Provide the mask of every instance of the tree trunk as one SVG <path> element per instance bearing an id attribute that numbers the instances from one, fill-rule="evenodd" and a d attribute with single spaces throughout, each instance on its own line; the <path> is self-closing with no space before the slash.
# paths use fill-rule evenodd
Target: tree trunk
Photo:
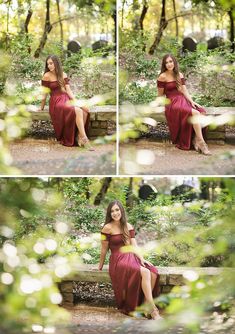
<path id="1" fill-rule="evenodd" d="M 139 21 L 140 29 L 143 35 L 143 30 L 144 30 L 143 26 L 143 22 L 147 13 L 149 6 L 147 2 L 147 0 L 144 0 L 143 6 Z"/>
<path id="2" fill-rule="evenodd" d="M 229 17 L 230 21 L 230 36 L 231 48 L 231 52 L 234 53 L 235 51 L 234 33 L 234 23 L 233 12 L 233 8 L 230 8 L 230 10 L 228 12 Z"/>
<path id="3" fill-rule="evenodd" d="M 24 25 L 24 29 L 27 41 L 28 42 L 28 28 L 31 18 L 33 14 L 33 12 L 31 6 L 31 1 L 29 1 L 28 6 L 29 4 L 28 11 L 25 21 Z M 28 53 L 30 54 L 31 52 L 31 47 L 28 43 Z"/>
<path id="4" fill-rule="evenodd" d="M 117 43 L 117 29 L 116 18 L 117 20 L 116 14 L 116 10 L 115 8 L 112 12 L 111 16 L 114 22 L 114 46 L 115 52 L 117 52 L 116 47 L 117 49 L 116 41 Z"/>
<path id="5" fill-rule="evenodd" d="M 39 46 L 35 52 L 34 57 L 37 58 L 39 57 L 46 43 L 48 34 L 49 34 L 52 28 L 52 26 L 50 22 L 50 0 L 46 0 L 46 18 L 45 23 L 44 30 Z"/>
<path id="6" fill-rule="evenodd" d="M 60 27 L 60 36 L 61 52 L 61 56 L 63 56 L 63 39 L 64 41 L 63 36 L 63 26 L 61 18 L 60 9 L 60 5 L 59 0 L 56 0 L 57 8 L 58 16 Z"/>
<path id="7" fill-rule="evenodd" d="M 121 15 L 121 28 L 123 28 L 124 22 L 124 8 L 126 1 L 127 0 L 122 0 L 122 4 Z"/>
<path id="8" fill-rule="evenodd" d="M 18 24 L 18 30 L 19 34 L 23 34 L 24 32 L 24 23 L 22 19 L 24 12 L 24 10 L 22 0 L 17 0 L 17 8 Z"/>
<path id="9" fill-rule="evenodd" d="M 176 37 L 178 40 L 179 34 L 178 19 L 177 17 L 176 10 L 176 5 L 175 0 L 172 0 L 173 4 L 174 13 L 175 19 L 176 33 Z"/>
<path id="10" fill-rule="evenodd" d="M 31 6 L 31 4 L 30 4 L 27 15 L 24 25 L 24 29 L 26 34 L 28 34 L 28 28 L 33 12 Z"/>
<path id="11" fill-rule="evenodd" d="M 5 41 L 6 45 L 6 50 L 8 49 L 9 45 L 10 38 L 9 37 L 9 26 L 10 8 L 11 0 L 9 0 L 7 6 L 8 4 L 7 9 L 7 16 L 6 20 L 7 18 L 6 25 L 6 37 Z"/>
<path id="12" fill-rule="evenodd" d="M 100 204 L 104 198 L 106 193 L 107 193 L 109 187 L 112 180 L 112 177 L 106 177 L 105 179 L 104 177 L 101 188 L 99 192 L 95 198 L 94 203 L 94 205 L 100 205 Z"/>
<path id="13" fill-rule="evenodd" d="M 166 0 L 162 0 L 162 8 L 161 15 L 160 19 L 159 28 L 154 41 L 151 47 L 150 46 L 149 54 L 152 55 L 154 54 L 154 52 L 159 44 L 162 36 L 163 32 L 167 26 L 168 22 L 166 19 L 166 15 L 165 10 Z"/>
<path id="14" fill-rule="evenodd" d="M 147 2 L 147 0 L 144 0 L 143 6 L 139 21 L 140 28 L 142 39 L 143 37 L 143 49 L 141 50 L 145 51 L 146 49 L 146 43 L 144 41 L 144 28 L 143 23 L 148 10 L 149 6 Z"/>
<path id="15" fill-rule="evenodd" d="M 130 177 L 129 181 L 128 190 L 126 196 L 126 207 L 130 209 L 134 208 L 133 207 L 133 177 Z"/>

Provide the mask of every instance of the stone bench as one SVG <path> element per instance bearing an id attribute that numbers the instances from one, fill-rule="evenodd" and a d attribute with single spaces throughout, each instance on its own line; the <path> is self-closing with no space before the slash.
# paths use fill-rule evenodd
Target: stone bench
<path id="1" fill-rule="evenodd" d="M 63 299 L 63 304 L 73 304 L 74 299 L 73 290 L 73 282 L 88 282 L 107 283 L 111 282 L 108 271 L 108 266 L 104 266 L 104 268 L 101 272 L 97 270 L 98 265 L 83 265 L 77 268 L 77 273 L 69 276 L 63 279 L 59 284 L 59 289 L 62 295 Z M 169 293 L 174 286 L 180 286 L 185 284 L 185 279 L 184 275 L 197 273 L 201 276 L 211 277 L 212 276 L 219 275 L 224 268 L 207 267 L 203 268 L 175 267 L 157 267 L 160 275 L 160 285 L 161 293 Z"/>
<path id="2" fill-rule="evenodd" d="M 207 134 L 207 138 L 209 141 L 213 141 L 215 143 L 224 144 L 225 140 L 225 121 L 232 120 L 234 126 L 235 120 L 235 107 L 205 107 L 208 116 L 213 116 L 216 123 L 222 125 L 220 125 L 216 127 L 209 127 L 208 133 Z M 165 107 L 158 107 L 152 106 L 150 103 L 150 106 L 136 106 L 137 112 L 137 114 L 139 110 L 140 112 L 144 110 L 144 113 L 149 117 L 153 119 L 158 122 L 166 123 L 166 120 L 164 111 Z"/>
<path id="3" fill-rule="evenodd" d="M 94 106 L 90 108 L 90 117 L 91 123 L 90 121 L 89 137 L 96 137 L 101 136 L 110 135 L 116 132 L 116 105 L 106 105 L 104 106 Z M 48 108 L 49 107 L 45 107 L 44 111 L 35 111 L 35 106 L 28 106 L 27 109 L 31 114 L 32 123 L 28 133 L 29 136 L 41 137 L 46 138 L 54 136 L 54 132 L 49 113 Z"/>

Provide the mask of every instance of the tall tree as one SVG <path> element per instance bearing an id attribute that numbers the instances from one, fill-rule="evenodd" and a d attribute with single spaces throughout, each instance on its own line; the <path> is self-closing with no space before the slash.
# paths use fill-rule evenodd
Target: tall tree
<path id="1" fill-rule="evenodd" d="M 105 195 L 107 192 L 112 180 L 112 177 L 105 177 L 103 180 L 100 191 L 99 192 L 96 196 L 94 201 L 94 205 L 100 205 L 100 204 L 103 200 L 105 196 Z"/>
<path id="2" fill-rule="evenodd" d="M 178 40 L 179 34 L 178 19 L 177 16 L 176 9 L 176 5 L 175 0 L 172 0 L 174 12 L 175 20 L 176 32 L 176 36 Z"/>
<path id="3" fill-rule="evenodd" d="M 147 13 L 149 6 L 148 1 L 146 0 L 144 0 L 142 9 L 139 21 L 140 28 L 142 39 L 144 36 L 144 25 L 143 25 L 145 17 Z M 144 41 L 144 38 L 143 41 L 143 51 L 147 50 L 146 49 L 146 45 Z"/>
<path id="4" fill-rule="evenodd" d="M 166 0 L 162 0 L 162 6 L 160 20 L 159 24 L 159 28 L 153 43 L 149 50 L 149 54 L 153 54 L 156 48 L 160 42 L 164 30 L 167 26 L 168 22 L 166 19 Z"/>
<path id="5" fill-rule="evenodd" d="M 52 26 L 50 22 L 50 0 L 46 0 L 46 15 L 44 29 L 42 37 L 40 41 L 40 43 L 38 47 L 35 52 L 34 57 L 37 58 L 41 55 L 40 54 L 44 47 L 46 43 L 48 34 L 49 34 L 52 28 Z"/>
<path id="6" fill-rule="evenodd" d="M 176 19 L 176 18 L 185 16 L 193 14 L 192 13 L 192 11 L 183 12 L 176 15 L 168 19 L 166 19 L 166 9 L 165 11 L 166 0 L 162 0 L 162 9 L 161 14 L 160 21 L 157 33 L 153 43 L 150 48 L 149 50 L 149 54 L 152 55 L 158 46 L 161 40 L 163 33 L 167 26 L 169 22 Z"/>
<path id="7" fill-rule="evenodd" d="M 231 46 L 231 50 L 234 54 L 235 50 L 235 42 L 234 37 L 235 39 L 234 32 L 234 20 L 235 12 L 234 8 L 230 8 L 227 13 L 228 13 L 229 18 L 230 22 L 230 38 Z"/>
<path id="8" fill-rule="evenodd" d="M 58 0 L 56 0 L 57 9 L 59 22 L 60 26 L 60 37 L 61 51 L 61 55 L 63 55 L 63 38 L 64 40 L 63 35 L 63 26 L 61 18 L 60 7 L 60 1 Z"/>

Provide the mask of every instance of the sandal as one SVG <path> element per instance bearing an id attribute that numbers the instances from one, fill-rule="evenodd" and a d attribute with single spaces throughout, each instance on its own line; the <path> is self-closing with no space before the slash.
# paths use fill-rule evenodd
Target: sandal
<path id="1" fill-rule="evenodd" d="M 203 154 L 206 155 L 212 155 L 208 148 L 207 144 L 203 141 L 202 140 L 197 142 L 198 148 L 198 152 Z"/>
<path id="2" fill-rule="evenodd" d="M 163 319 L 160 315 L 159 310 L 156 308 L 154 308 L 150 314 L 152 320 L 159 320 Z"/>
<path id="3" fill-rule="evenodd" d="M 78 145 L 79 147 L 83 147 L 90 151 L 95 151 L 95 150 L 90 143 L 89 139 L 86 137 L 80 137 L 82 138 L 78 138 Z"/>

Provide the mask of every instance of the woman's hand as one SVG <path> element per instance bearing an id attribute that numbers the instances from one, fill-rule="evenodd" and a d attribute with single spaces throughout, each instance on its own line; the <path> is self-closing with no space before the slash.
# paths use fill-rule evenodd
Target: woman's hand
<path id="1" fill-rule="evenodd" d="M 146 260 L 144 260 L 144 263 L 149 264 L 147 265 L 152 266 L 154 265 L 150 262 Z"/>
<path id="2" fill-rule="evenodd" d="M 100 265 L 99 263 L 98 270 L 101 271 L 102 271 L 103 265 Z"/>
<path id="3" fill-rule="evenodd" d="M 202 106 L 197 103 L 192 101 L 191 104 L 194 109 L 196 109 L 196 107 L 200 107 L 199 108 Z"/>

